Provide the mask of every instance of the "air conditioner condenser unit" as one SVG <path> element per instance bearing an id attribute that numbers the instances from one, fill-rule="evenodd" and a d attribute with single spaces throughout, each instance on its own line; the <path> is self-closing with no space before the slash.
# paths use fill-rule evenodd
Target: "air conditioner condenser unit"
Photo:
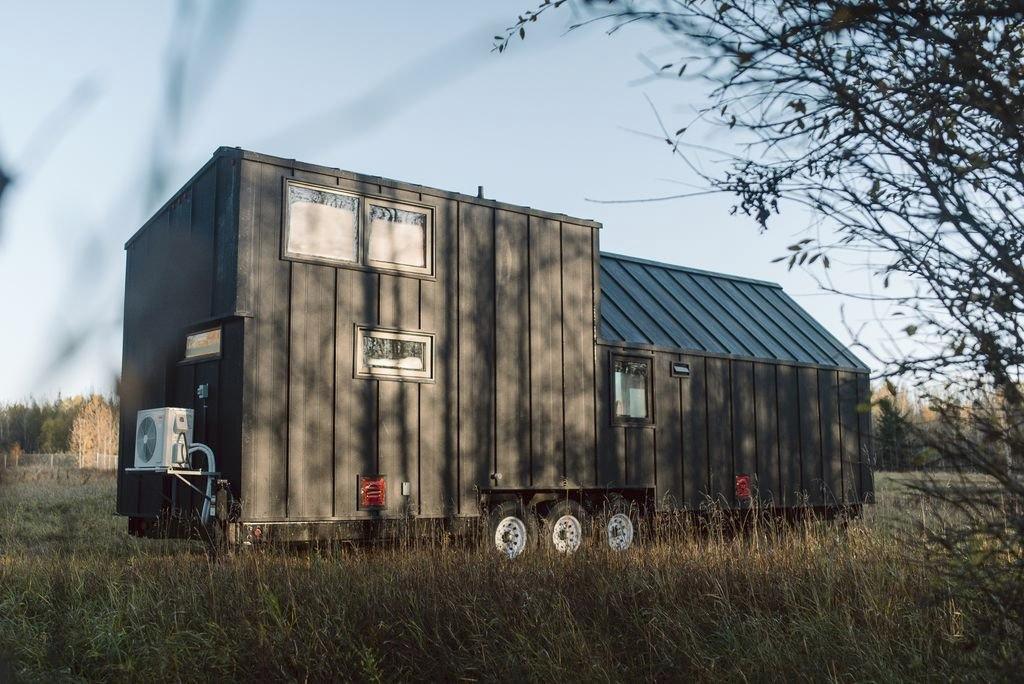
<path id="1" fill-rule="evenodd" d="M 188 448 L 192 443 L 193 421 L 193 413 L 191 409 L 166 407 L 139 411 L 137 415 L 137 425 L 135 449 L 135 468 L 148 469 L 172 468 L 186 466 L 188 462 Z"/>

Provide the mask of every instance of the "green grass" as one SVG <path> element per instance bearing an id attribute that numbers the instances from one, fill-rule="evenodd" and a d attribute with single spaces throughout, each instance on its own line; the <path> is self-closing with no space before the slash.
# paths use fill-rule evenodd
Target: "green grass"
<path id="1" fill-rule="evenodd" d="M 257 552 L 212 561 L 199 545 L 128 538 L 124 519 L 113 517 L 113 478 L 109 475 L 41 471 L 0 483 L 0 652 L 11 675 L 27 680 L 138 680 L 283 679 L 338 680 L 452 679 L 604 681 L 666 679 L 905 681 L 909 679 L 985 678 L 987 663 L 999 647 L 975 633 L 971 596 L 946 586 L 893 525 L 914 497 L 900 491 L 900 477 L 878 477 L 880 504 L 844 531 L 823 523 L 741 537 L 695 535 L 666 525 L 661 539 L 621 555 L 590 547 L 570 559 L 536 551 L 511 563 L 486 550 L 444 544 L 348 552 Z"/>

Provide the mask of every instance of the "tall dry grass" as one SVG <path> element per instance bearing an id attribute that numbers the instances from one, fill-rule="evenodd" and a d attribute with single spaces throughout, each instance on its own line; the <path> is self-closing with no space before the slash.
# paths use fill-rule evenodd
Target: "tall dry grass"
<path id="1" fill-rule="evenodd" d="M 972 596 L 964 590 L 944 585 L 907 539 L 878 521 L 902 512 L 883 501 L 868 518 L 843 528 L 815 522 L 792 529 L 770 526 L 750 535 L 696 534 L 685 524 L 662 523 L 658 538 L 622 555 L 591 546 L 571 558 L 536 552 L 511 562 L 489 551 L 444 543 L 358 551 L 258 552 L 213 560 L 196 544 L 128 539 L 123 519 L 113 517 L 112 478 L 92 476 L 87 482 L 48 477 L 0 485 L 0 648 L 12 671 L 27 679 L 75 678 L 113 680 L 230 678 L 343 680 L 450 679 L 609 681 L 644 679 L 821 680 L 901 680 L 985 675 L 995 648 L 974 631 Z"/>

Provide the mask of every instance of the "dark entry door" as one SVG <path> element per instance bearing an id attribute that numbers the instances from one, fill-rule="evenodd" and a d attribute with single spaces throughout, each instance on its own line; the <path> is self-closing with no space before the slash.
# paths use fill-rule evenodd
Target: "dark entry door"
<path id="1" fill-rule="evenodd" d="M 175 386 L 174 405 L 183 408 L 189 408 L 194 411 L 193 442 L 199 442 L 210 446 L 216 455 L 219 445 L 219 424 L 218 420 L 219 392 L 219 359 L 193 363 L 185 363 L 178 366 Z"/>

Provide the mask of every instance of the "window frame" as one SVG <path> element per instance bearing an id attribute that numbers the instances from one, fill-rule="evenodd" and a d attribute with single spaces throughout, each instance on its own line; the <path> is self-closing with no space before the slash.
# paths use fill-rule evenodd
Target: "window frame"
<path id="1" fill-rule="evenodd" d="M 434 374 L 435 334 L 425 331 L 356 324 L 354 336 L 353 378 L 361 379 L 386 380 L 403 382 L 434 383 Z M 372 336 L 376 334 L 400 341 L 421 342 L 426 343 L 426 351 L 424 357 L 426 368 L 422 371 L 411 371 L 407 369 L 372 367 L 364 364 L 363 339 L 368 335 Z"/>
<path id="2" fill-rule="evenodd" d="M 283 222 L 281 234 L 281 254 L 283 259 L 294 261 L 319 264 L 340 267 L 353 267 L 361 265 L 362 228 L 365 199 L 361 194 L 345 190 L 339 187 L 323 186 L 284 176 L 283 183 Z M 289 251 L 288 246 L 290 229 L 291 205 L 289 198 L 289 190 L 291 186 L 303 187 L 320 192 L 327 192 L 355 198 L 360 203 L 355 215 L 356 228 L 355 245 L 355 257 L 352 261 L 325 256 L 312 255 Z"/>
<path id="3" fill-rule="evenodd" d="M 317 264 L 340 268 L 380 273 L 390 273 L 430 280 L 435 280 L 435 235 L 436 211 L 433 205 L 413 201 L 399 200 L 335 186 L 323 185 L 285 176 L 282 179 L 282 222 L 280 236 L 280 250 L 281 258 L 288 261 Z M 288 251 L 288 242 L 290 227 L 290 214 L 289 189 L 292 185 L 305 187 L 313 190 L 334 193 L 356 198 L 360 205 L 356 217 L 356 258 L 350 261 L 323 256 L 311 255 Z M 369 220 L 371 202 L 380 206 L 426 214 L 425 239 L 426 267 L 419 267 L 369 260 Z"/>
<path id="4" fill-rule="evenodd" d="M 654 357 L 649 355 L 617 352 L 610 352 L 608 368 L 609 388 L 609 411 L 612 425 L 616 427 L 653 427 L 655 423 L 654 382 L 653 374 L 655 369 Z M 616 395 L 615 378 L 615 361 L 619 360 L 642 361 L 647 365 L 647 371 L 645 387 L 645 398 L 647 405 L 647 415 L 642 418 L 634 418 L 616 415 L 615 404 Z"/>
<path id="5" fill-rule="evenodd" d="M 224 334 L 223 325 L 216 325 L 214 326 L 206 327 L 185 333 L 181 361 L 178 363 L 197 363 L 209 360 L 221 359 L 223 352 Z M 217 351 L 203 354 L 199 354 L 192 356 L 188 356 L 188 342 L 190 338 L 200 335 L 213 332 L 218 332 L 218 340 Z"/>
<path id="6" fill-rule="evenodd" d="M 369 196 L 363 196 L 362 221 L 360 228 L 360 238 L 361 242 L 360 261 L 363 266 L 369 269 L 382 272 L 408 273 L 433 276 L 434 252 L 434 216 L 432 207 L 413 203 Z M 369 254 L 370 250 L 370 221 L 371 203 L 381 207 L 409 211 L 413 213 L 423 213 L 426 217 L 426 223 L 424 227 L 424 248 L 425 266 L 421 267 L 381 261 L 371 261 Z"/>

